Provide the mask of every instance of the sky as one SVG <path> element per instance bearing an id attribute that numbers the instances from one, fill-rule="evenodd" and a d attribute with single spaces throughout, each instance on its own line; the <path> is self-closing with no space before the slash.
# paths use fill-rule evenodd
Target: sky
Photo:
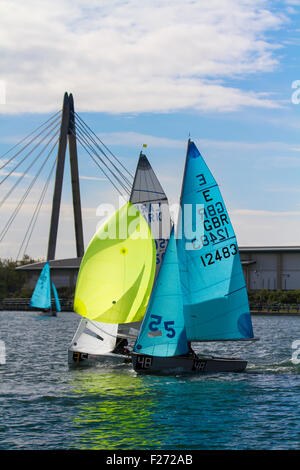
<path id="1" fill-rule="evenodd" d="M 61 109 L 64 92 L 73 93 L 76 112 L 119 159 L 130 172 L 134 174 L 140 150 L 147 144 L 145 152 L 172 205 L 178 203 L 182 179 L 186 147 L 189 136 L 196 144 L 218 183 L 237 236 L 239 246 L 283 246 L 300 245 L 300 53 L 300 0 L 159 0 L 49 0 L 39 1 L 0 0 L 0 205 L 0 235 L 37 170 L 34 164 L 10 195 L 6 198 L 25 168 L 20 167 L 5 179 L 6 175 L 14 168 L 14 161 L 4 166 L 8 159 L 8 150 Z M 85 245 L 90 241 L 100 220 L 99 211 L 101 204 L 118 204 L 118 194 L 84 149 L 78 145 Z M 10 228 L 0 242 L 0 258 L 16 258 L 50 168 L 45 166 Z M 67 159 L 56 258 L 76 256 L 75 250 L 69 166 Z M 30 256 L 46 257 L 53 185 L 51 181 L 26 251 Z"/>

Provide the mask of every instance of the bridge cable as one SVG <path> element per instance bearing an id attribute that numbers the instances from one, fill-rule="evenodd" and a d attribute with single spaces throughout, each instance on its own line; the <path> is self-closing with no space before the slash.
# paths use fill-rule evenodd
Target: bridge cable
<path id="1" fill-rule="evenodd" d="M 77 137 L 78 141 L 84 149 L 89 155 L 100 169 L 105 176 L 111 183 L 117 191 L 122 197 L 124 197 L 120 190 L 119 189 L 108 175 L 100 165 L 94 157 L 86 147 L 85 143 L 84 143 L 81 138 L 77 133 L 76 135 L 76 139 Z M 72 132 L 75 137 L 75 134 L 72 130 Z"/>
<path id="2" fill-rule="evenodd" d="M 92 130 L 78 114 L 78 113 L 75 112 L 75 116 L 85 125 L 96 138 L 105 148 L 111 155 L 122 167 L 129 175 L 133 180 L 133 176 L 128 170 L 122 163 L 111 151 Z"/>
<path id="3" fill-rule="evenodd" d="M 44 151 L 58 134 L 59 132 L 59 128 L 53 135 L 43 148 L 22 174 L 16 182 L 10 189 L 6 195 L 0 202 L 0 207 L 2 206 L 5 201 L 6 201 L 13 191 L 31 168 L 34 164 L 40 157 Z"/>
<path id="4" fill-rule="evenodd" d="M 19 167 L 32 153 L 49 135 L 57 126 L 57 122 L 42 139 L 24 156 L 21 161 L 19 161 L 7 175 L 0 181 L 0 185 Z M 33 140 L 34 141 L 36 138 L 33 139 Z"/>
<path id="5" fill-rule="evenodd" d="M 38 137 L 50 126 L 59 120 L 60 116 L 56 116 L 62 112 L 60 110 L 59 112 L 52 116 L 50 118 L 37 128 L 16 144 L 12 147 L 0 157 L 0 160 L 11 151 L 16 147 L 18 146 L 48 122 L 55 117 L 55 119 L 43 130 L 37 135 L 20 150 L 15 154 L 1 166 L 0 165 L 0 170 L 2 169 L 8 164 L 18 155 L 31 143 Z"/>
<path id="6" fill-rule="evenodd" d="M 107 169 L 111 174 L 123 188 L 126 191 L 124 192 L 130 193 L 130 188 L 126 186 L 126 183 L 121 181 L 120 179 L 112 170 L 103 159 L 99 156 L 97 152 L 93 147 L 91 143 L 87 140 L 89 136 L 85 136 L 85 133 L 82 137 L 82 133 L 80 129 L 77 133 L 85 142 L 89 147 L 90 149 Z"/>
<path id="7" fill-rule="evenodd" d="M 76 130 L 81 136 L 82 138 L 82 133 L 86 139 L 92 140 L 92 143 L 89 143 L 88 144 L 89 146 L 97 157 L 106 167 L 123 188 L 125 189 L 125 186 L 127 186 L 126 191 L 128 190 L 131 191 L 131 184 L 132 184 L 128 179 L 111 161 L 103 151 L 96 143 L 96 145 L 99 149 L 103 155 L 104 155 L 117 171 L 120 175 L 123 180 L 123 183 L 119 178 L 114 172 L 107 164 L 93 147 L 94 139 L 93 141 L 90 135 L 87 131 L 86 131 L 80 126 L 76 125 Z"/>
<path id="8" fill-rule="evenodd" d="M 129 180 L 127 176 L 123 173 L 106 154 L 96 141 L 91 133 L 91 132 L 98 138 L 96 134 L 93 133 L 93 131 L 89 132 L 90 128 L 86 125 L 82 119 L 79 119 L 84 123 L 85 127 L 80 124 L 82 123 L 74 123 L 77 131 L 80 128 L 83 133 L 91 140 L 96 147 L 109 162 L 113 167 L 119 174 L 126 184 L 131 188 L 132 184 L 133 176 L 128 172 L 127 168 L 126 171 L 130 174 L 131 180 Z M 117 159 L 118 163 L 124 167 L 123 165 L 102 142 L 98 139 L 114 158 Z"/>
<path id="9" fill-rule="evenodd" d="M 27 188 L 24 194 L 19 202 L 16 207 L 13 213 L 10 217 L 5 226 L 0 234 L 0 242 L 2 241 L 11 225 L 23 204 L 29 194 L 37 179 L 53 151 L 58 142 L 59 138 L 58 138 L 49 152 L 46 158 L 33 179 L 30 184 Z"/>
<path id="10" fill-rule="evenodd" d="M 26 232 L 16 258 L 18 261 L 23 246 L 25 242 L 27 235 L 28 237 L 23 253 L 23 257 L 24 257 L 33 232 L 38 218 L 39 213 L 41 208 L 48 188 L 57 160 L 57 157 L 54 161 L 49 173 L 48 177 L 43 188 L 41 195 L 39 199 L 32 217 L 30 221 Z M 29 232 L 30 229 L 30 234 Z"/>

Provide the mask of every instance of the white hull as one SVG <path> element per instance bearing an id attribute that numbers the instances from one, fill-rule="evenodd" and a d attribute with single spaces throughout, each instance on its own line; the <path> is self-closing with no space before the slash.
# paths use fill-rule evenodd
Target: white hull
<path id="1" fill-rule="evenodd" d="M 208 357 L 177 356 L 169 357 L 161 357 L 149 356 L 141 354 L 132 353 L 132 361 L 134 370 L 138 373 L 143 374 L 165 374 L 184 373 L 191 374 L 223 372 L 243 372 L 247 365 L 247 361 L 239 359 Z"/>
<path id="2" fill-rule="evenodd" d="M 68 349 L 68 364 L 74 366 L 93 366 L 97 364 L 127 364 L 131 363 L 131 357 L 128 355 L 115 354 L 111 352 L 108 352 L 100 354 L 92 354 L 84 352 L 76 351 Z"/>

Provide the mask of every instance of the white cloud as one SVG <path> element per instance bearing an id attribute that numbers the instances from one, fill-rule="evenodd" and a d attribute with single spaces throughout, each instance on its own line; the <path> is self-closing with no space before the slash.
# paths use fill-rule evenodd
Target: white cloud
<path id="1" fill-rule="evenodd" d="M 275 211 L 246 209 L 236 209 L 228 212 L 235 230 L 239 246 L 299 246 L 300 228 L 299 219 L 300 211 Z"/>
<path id="2" fill-rule="evenodd" d="M 101 181 L 107 181 L 107 178 L 101 177 L 96 177 L 88 176 L 80 175 L 80 179 L 86 180 Z"/>
<path id="3" fill-rule="evenodd" d="M 1 50 L 1 79 L 6 81 L 6 104 L 0 111 L 5 113 L 28 112 L 47 112 L 58 109 L 65 89 L 76 96 L 77 110 L 117 112 L 169 111 L 190 108 L 205 110 L 229 111 L 238 109 L 242 106 L 269 107 L 277 106 L 271 97 L 260 91 L 246 91 L 228 84 L 227 79 L 244 77 L 248 74 L 272 71 L 278 64 L 274 52 L 279 46 L 266 38 L 267 33 L 282 26 L 287 20 L 277 11 L 271 12 L 269 1 L 261 0 L 212 0 L 205 2 L 190 0 L 147 0 L 142 3 L 137 0 L 122 2 L 118 0 L 91 0 L 87 3 L 83 0 L 53 0 L 20 2 L 16 0 L 2 0 L 0 7 L 2 26 L 0 32 Z"/>
<path id="4" fill-rule="evenodd" d="M 186 141 L 172 139 L 134 132 L 115 132 L 111 133 L 102 133 L 98 135 L 106 144 L 111 146 L 116 145 L 121 145 L 132 146 L 138 148 L 145 144 L 150 147 L 173 148 L 182 148 L 186 147 Z"/>
<path id="5" fill-rule="evenodd" d="M 279 157 L 274 157 L 272 160 L 272 165 L 273 167 L 282 168 L 299 168 L 300 166 L 300 158 L 295 157 L 291 156 L 285 156 L 281 157 L 277 156 Z"/>
<path id="6" fill-rule="evenodd" d="M 286 2 L 289 6 L 290 5 L 300 6 L 300 0 L 285 0 L 285 4 Z"/>
<path id="7" fill-rule="evenodd" d="M 181 149 L 185 149 L 187 144 L 187 140 L 181 140 L 164 137 L 159 137 L 148 134 L 133 132 L 113 132 L 109 133 L 102 133 L 98 135 L 108 146 L 121 145 L 132 146 L 136 148 L 146 143 L 148 147 L 153 147 Z M 211 148 L 227 150 L 240 150 L 283 151 L 291 151 L 299 152 L 300 149 L 293 144 L 280 141 L 264 141 L 260 142 L 221 140 L 199 139 L 193 139 L 201 151 L 202 148 Z M 288 161 L 295 162 L 297 161 L 297 157 L 276 157 L 276 162 Z"/>
<path id="8" fill-rule="evenodd" d="M 281 193 L 300 193 L 300 187 L 288 186 L 283 186 L 281 187 L 277 185 L 276 186 L 272 186 L 264 188 L 266 189 L 264 190 L 268 192 Z M 296 205 L 300 205 L 300 204 L 298 204 Z"/>
<path id="9" fill-rule="evenodd" d="M 289 216 L 298 216 L 300 215 L 300 211 L 273 211 L 263 210 L 243 209 L 236 209 L 231 211 L 231 214 L 242 216 L 246 215 L 246 216 L 250 215 L 251 216 L 273 217 L 278 217 L 278 216 L 282 217 Z"/>

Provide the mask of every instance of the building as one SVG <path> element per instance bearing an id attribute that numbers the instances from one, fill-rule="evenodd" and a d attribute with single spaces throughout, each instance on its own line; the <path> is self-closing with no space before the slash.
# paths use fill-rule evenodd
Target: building
<path id="1" fill-rule="evenodd" d="M 244 274 L 248 290 L 258 290 L 262 289 L 275 290 L 295 290 L 300 289 L 300 247 L 240 247 L 240 253 Z"/>
<path id="2" fill-rule="evenodd" d="M 246 283 L 248 290 L 258 290 L 262 289 L 275 290 L 293 290 L 300 289 L 300 246 L 298 247 L 239 247 L 240 254 Z M 75 287 L 79 268 L 82 258 L 70 258 L 50 261 L 51 276 L 53 281 L 57 287 Z M 17 269 L 28 273 L 28 285 L 33 288 L 45 263 L 41 262 L 18 267 Z"/>
<path id="3" fill-rule="evenodd" d="M 50 266 L 51 278 L 57 288 L 62 287 L 75 287 L 77 278 L 77 276 L 81 261 L 82 258 L 71 258 L 65 259 L 53 260 L 49 262 Z M 18 270 L 24 271 L 28 274 L 27 281 L 28 287 L 34 288 L 42 269 L 43 269 L 45 262 L 39 262 L 31 264 L 23 265 L 16 268 Z"/>

